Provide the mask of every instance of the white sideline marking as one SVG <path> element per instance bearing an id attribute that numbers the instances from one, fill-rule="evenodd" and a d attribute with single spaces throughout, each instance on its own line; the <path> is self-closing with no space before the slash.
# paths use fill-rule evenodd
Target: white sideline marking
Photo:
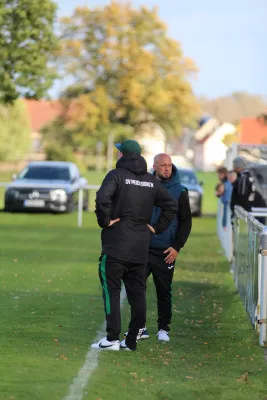
<path id="1" fill-rule="evenodd" d="M 69 391 L 68 395 L 63 400 L 83 400 L 83 392 L 87 385 L 92 374 L 98 365 L 98 358 L 100 351 L 90 347 L 86 355 L 85 361 L 77 376 L 74 379 L 70 387 L 69 386 Z M 93 343 L 97 342 L 106 335 L 106 322 L 105 320 L 98 334 L 95 338 Z M 126 297 L 125 289 L 123 286 L 121 293 L 121 297 L 120 304 L 122 305 Z"/>

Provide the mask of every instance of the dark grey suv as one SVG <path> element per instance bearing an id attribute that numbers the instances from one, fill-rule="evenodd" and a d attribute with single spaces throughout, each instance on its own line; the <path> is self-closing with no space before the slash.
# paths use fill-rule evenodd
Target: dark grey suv
<path id="1" fill-rule="evenodd" d="M 188 169 L 178 168 L 181 182 L 188 190 L 190 204 L 192 215 L 201 217 L 202 213 L 202 208 L 203 190 L 202 185 L 203 187 L 203 183 L 198 181 L 197 177 L 194 171 L 190 169 Z"/>
<path id="2" fill-rule="evenodd" d="M 14 181 L 7 186 L 5 193 L 5 211 L 31 211 L 36 210 L 40 211 L 63 212 L 72 212 L 76 207 L 78 203 L 78 192 L 81 185 L 87 185 L 86 179 L 82 178 L 76 164 L 69 162 L 59 162 L 45 161 L 43 162 L 30 162 L 18 175 L 14 177 Z M 88 192 L 85 191 L 83 208 L 87 210 L 88 204 Z"/>

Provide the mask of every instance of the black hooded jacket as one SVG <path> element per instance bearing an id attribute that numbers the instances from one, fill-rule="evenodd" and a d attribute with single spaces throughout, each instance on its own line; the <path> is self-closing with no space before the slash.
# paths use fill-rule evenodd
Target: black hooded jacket
<path id="1" fill-rule="evenodd" d="M 108 173 L 96 195 L 96 208 L 95 212 L 99 226 L 103 228 L 101 237 L 102 241 L 102 254 L 106 254 L 124 262 L 142 263 L 147 264 L 149 243 L 151 238 L 151 234 L 147 225 L 150 221 L 154 205 L 160 207 L 162 211 L 161 215 L 154 227 L 156 233 L 161 233 L 166 230 L 170 223 L 176 215 L 178 210 L 177 201 L 166 191 L 161 183 L 152 175 L 147 172 L 147 165 L 145 160 L 142 156 L 136 155 L 124 156 L 117 162 L 116 168 Z M 108 228 L 110 221 L 120 217 L 120 221 Z"/>
<path id="2" fill-rule="evenodd" d="M 233 187 L 231 199 L 231 209 L 233 214 L 235 205 L 238 205 L 242 207 L 247 211 L 251 211 L 252 207 L 259 207 L 266 208 L 266 202 L 263 197 L 259 190 L 257 190 L 255 179 L 248 170 L 244 170 L 244 171 L 238 174 L 238 179 L 234 182 Z"/>

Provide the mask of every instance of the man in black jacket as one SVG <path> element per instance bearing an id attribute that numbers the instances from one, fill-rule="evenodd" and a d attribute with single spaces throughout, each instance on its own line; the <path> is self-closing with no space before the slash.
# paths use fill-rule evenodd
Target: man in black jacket
<path id="1" fill-rule="evenodd" d="M 119 350 L 120 347 L 129 350 L 135 350 L 139 329 L 144 326 L 146 313 L 145 296 L 146 267 L 148 259 L 148 250 L 151 234 L 159 234 L 167 228 L 177 213 L 177 203 L 167 192 L 156 178 L 147 172 L 147 163 L 141 155 L 141 149 L 138 143 L 132 140 L 127 140 L 116 146 L 123 155 L 117 163 L 116 169 L 109 172 L 105 178 L 96 196 L 96 213 L 99 226 L 103 228 L 101 237 L 102 241 L 102 253 L 100 258 L 99 273 L 102 285 L 107 325 L 107 336 L 98 342 L 92 345 L 93 348 L 115 350 Z M 129 326 L 129 333 L 125 341 L 120 344 L 119 337 L 121 331 L 120 302 L 121 280 L 124 282 L 129 303 L 131 307 L 131 320 Z M 153 226 L 148 225 L 150 221 L 154 204 L 162 209 L 162 215 Z"/>
<path id="2" fill-rule="evenodd" d="M 256 187 L 256 183 L 254 177 L 250 173 L 248 169 L 248 164 L 247 160 L 243 157 L 236 157 L 233 161 L 233 168 L 237 175 L 237 180 L 234 182 L 233 187 L 231 199 L 232 218 L 234 214 L 234 208 L 236 204 L 242 207 L 247 211 L 251 211 L 252 207 L 266 208 L 266 202 L 262 195 Z M 257 217 L 260 222 L 265 223 L 265 218 L 261 218 Z"/>

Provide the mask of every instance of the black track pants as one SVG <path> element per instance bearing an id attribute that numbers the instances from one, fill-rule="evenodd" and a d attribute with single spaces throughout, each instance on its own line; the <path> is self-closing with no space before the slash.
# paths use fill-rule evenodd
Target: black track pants
<path id="1" fill-rule="evenodd" d="M 126 340 L 127 346 L 132 350 L 136 349 L 136 341 L 140 327 L 144 326 L 146 311 L 145 289 L 146 281 L 146 266 L 132 263 L 127 263 L 119 261 L 107 255 L 102 255 L 100 258 L 99 269 L 99 275 L 103 290 L 104 305 L 105 309 L 107 326 L 107 340 L 118 340 L 121 332 L 120 294 L 121 290 L 121 281 L 125 282 L 124 283 L 128 300 L 131 307 L 131 319 Z"/>

